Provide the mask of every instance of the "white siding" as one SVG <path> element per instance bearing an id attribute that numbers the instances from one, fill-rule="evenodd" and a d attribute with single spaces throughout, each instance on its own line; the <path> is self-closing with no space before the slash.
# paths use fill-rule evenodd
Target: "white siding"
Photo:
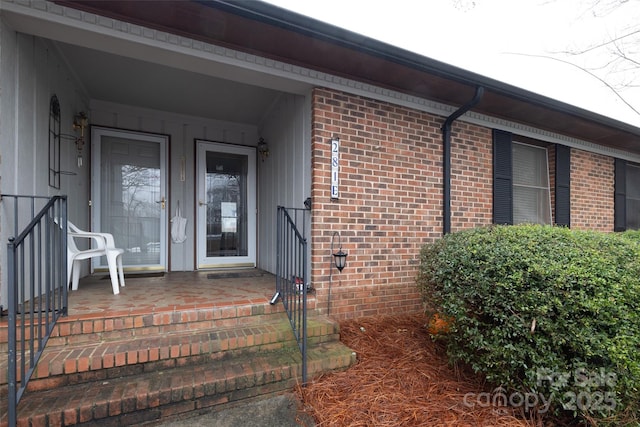
<path id="1" fill-rule="evenodd" d="M 311 179 L 310 100 L 302 96 L 283 94 L 266 116 L 260 129 L 260 135 L 268 144 L 270 155 L 264 162 L 258 158 L 258 267 L 275 273 L 276 253 L 276 219 L 277 205 L 289 208 L 304 208 L 303 201 L 311 195 Z M 309 227 L 306 233 L 309 238 Z"/>
<path id="2" fill-rule="evenodd" d="M 72 128 L 73 116 L 80 111 L 88 111 L 88 102 L 72 73 L 61 59 L 50 42 L 39 38 L 15 32 L 2 20 L 0 29 L 0 193 L 7 194 L 49 196 L 60 194 L 69 194 L 69 218 L 75 218 L 79 226 L 85 226 L 88 218 L 86 214 L 89 187 L 88 168 L 77 168 L 75 145 L 72 140 L 65 139 L 61 140 L 61 170 L 68 172 L 61 176 L 61 189 L 56 189 L 48 186 L 48 142 L 49 108 L 51 96 L 57 94 L 61 109 L 61 132 L 67 134 L 73 134 Z M 0 245 L 4 245 L 14 232 L 13 200 L 6 197 L 0 204 Z M 0 259 L 2 274 L 0 281 L 0 305 L 6 306 L 7 291 L 6 286 L 6 251 L 2 249 Z M 19 230 L 31 220 L 27 214 L 19 217 Z"/>

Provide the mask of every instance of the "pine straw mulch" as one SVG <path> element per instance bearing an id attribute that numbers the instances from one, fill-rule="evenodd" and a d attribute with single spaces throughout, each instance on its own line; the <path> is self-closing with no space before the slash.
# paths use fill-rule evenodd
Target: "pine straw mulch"
<path id="1" fill-rule="evenodd" d="M 526 420 L 516 410 L 510 411 L 483 406 L 470 407 L 464 404 L 465 393 L 477 393 L 490 391 L 476 376 L 450 368 L 443 346 L 433 341 L 425 326 L 428 322 L 424 315 L 367 318 L 341 322 L 341 341 L 357 353 L 357 363 L 346 371 L 324 375 L 296 389 L 296 393 L 303 403 L 305 412 L 312 415 L 319 427 L 366 426 L 493 426 L 500 427 L 531 426 L 536 424 Z"/>

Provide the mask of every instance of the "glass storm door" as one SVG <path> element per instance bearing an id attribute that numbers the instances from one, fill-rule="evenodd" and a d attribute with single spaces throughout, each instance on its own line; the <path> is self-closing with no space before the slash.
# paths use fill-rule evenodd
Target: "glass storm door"
<path id="1" fill-rule="evenodd" d="M 123 264 L 129 271 L 166 271 L 167 259 L 166 156 L 167 137 L 160 135 L 139 133 L 93 127 L 92 132 L 93 173 L 92 186 L 92 218 L 94 230 L 113 234 L 116 246 L 125 249 L 123 256 Z M 106 259 L 96 259 L 94 269 L 106 268 Z"/>
<path id="2" fill-rule="evenodd" d="M 197 247 L 199 268 L 255 266 L 256 211 L 255 190 L 255 148 L 199 141 L 197 156 L 198 168 Z"/>

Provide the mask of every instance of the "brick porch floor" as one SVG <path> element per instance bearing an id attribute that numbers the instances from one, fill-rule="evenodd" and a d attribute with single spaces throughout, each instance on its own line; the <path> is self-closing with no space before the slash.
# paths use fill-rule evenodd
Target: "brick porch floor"
<path id="1" fill-rule="evenodd" d="M 231 271 L 219 272 L 176 272 L 166 273 L 160 277 L 149 277 L 152 275 L 128 275 L 125 279 L 126 286 L 121 289 L 118 295 L 113 294 L 108 276 L 96 275 L 81 279 L 77 291 L 69 291 L 69 315 L 71 319 L 77 318 L 98 317 L 107 315 L 114 316 L 182 310 L 266 303 L 275 292 L 275 276 L 258 270 L 244 270 L 235 272 Z"/>

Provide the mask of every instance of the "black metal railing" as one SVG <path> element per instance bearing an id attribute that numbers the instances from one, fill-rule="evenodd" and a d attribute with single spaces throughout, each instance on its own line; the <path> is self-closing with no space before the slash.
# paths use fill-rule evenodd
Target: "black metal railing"
<path id="1" fill-rule="evenodd" d="M 68 313 L 67 284 L 67 196 L 42 197 L 38 196 L 4 195 L 0 199 L 4 202 L 8 199 L 13 199 L 13 205 L 1 203 L 8 208 L 1 213 L 13 218 L 13 236 L 7 245 L 8 277 L 8 414 L 9 427 L 14 427 L 17 422 L 17 407 L 57 320 Z M 44 202 L 44 206 L 38 207 Z"/>
<path id="2" fill-rule="evenodd" d="M 302 382 L 307 383 L 307 296 L 309 289 L 309 280 L 307 262 L 307 241 L 305 235 L 310 213 L 309 209 L 285 208 L 278 205 L 277 222 L 276 282 L 276 292 L 272 300 L 272 304 L 281 298 L 302 355 Z"/>

